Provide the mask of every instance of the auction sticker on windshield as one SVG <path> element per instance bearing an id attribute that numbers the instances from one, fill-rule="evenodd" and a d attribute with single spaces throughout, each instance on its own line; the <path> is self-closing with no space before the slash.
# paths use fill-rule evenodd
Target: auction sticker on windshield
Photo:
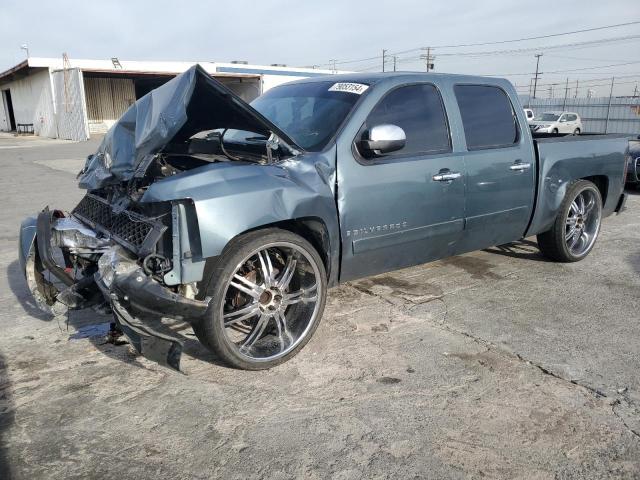
<path id="1" fill-rule="evenodd" d="M 369 87 L 368 85 L 358 83 L 340 82 L 332 85 L 328 90 L 333 91 L 351 93 L 359 95 L 365 92 Z"/>

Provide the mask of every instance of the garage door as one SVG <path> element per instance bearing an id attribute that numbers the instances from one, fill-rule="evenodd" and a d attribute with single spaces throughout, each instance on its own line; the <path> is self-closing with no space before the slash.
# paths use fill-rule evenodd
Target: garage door
<path id="1" fill-rule="evenodd" d="M 109 78 L 85 78 L 84 82 L 87 107 L 87 114 L 90 134 L 105 133 L 135 101 L 135 94 L 134 83 L 132 79 Z"/>

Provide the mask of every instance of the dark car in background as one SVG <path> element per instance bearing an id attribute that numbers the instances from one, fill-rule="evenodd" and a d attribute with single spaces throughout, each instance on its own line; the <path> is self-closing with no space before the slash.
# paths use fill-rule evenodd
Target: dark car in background
<path id="1" fill-rule="evenodd" d="M 640 188 L 640 136 L 638 136 L 637 140 L 630 141 L 629 148 L 628 165 L 626 181 L 627 187 L 634 188 Z"/>

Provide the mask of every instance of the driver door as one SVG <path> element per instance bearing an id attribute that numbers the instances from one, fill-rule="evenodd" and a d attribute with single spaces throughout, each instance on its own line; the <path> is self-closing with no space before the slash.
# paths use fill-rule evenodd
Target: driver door
<path id="1" fill-rule="evenodd" d="M 434 84 L 420 83 L 397 87 L 386 94 L 371 111 L 356 137 L 352 151 L 352 158 L 338 158 L 338 205 L 341 230 L 342 254 L 341 281 L 353 279 L 422 263 L 453 254 L 462 234 L 464 222 L 464 185 L 465 171 L 463 154 L 453 152 L 446 112 L 440 93 Z M 360 140 L 366 137 L 372 128 L 381 125 L 393 125 L 404 130 L 406 140 L 402 149 L 386 154 L 375 154 L 363 151 Z"/>

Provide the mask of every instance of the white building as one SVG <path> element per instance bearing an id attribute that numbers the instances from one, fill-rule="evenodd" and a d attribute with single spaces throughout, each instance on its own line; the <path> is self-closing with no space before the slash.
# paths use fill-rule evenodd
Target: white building
<path id="1" fill-rule="evenodd" d="M 196 62 L 135 61 L 71 59 L 65 62 L 60 58 L 30 58 L 0 74 L 0 131 L 29 130 L 40 136 L 73 140 L 87 140 L 91 134 L 104 133 L 124 112 L 136 100 L 190 67 Z M 335 73 L 330 70 L 321 70 L 306 68 L 294 68 L 277 65 L 268 66 L 250 65 L 243 62 L 220 63 L 216 62 L 197 62 L 214 77 L 247 101 L 251 101 L 265 91 L 277 85 L 298 79 Z"/>

